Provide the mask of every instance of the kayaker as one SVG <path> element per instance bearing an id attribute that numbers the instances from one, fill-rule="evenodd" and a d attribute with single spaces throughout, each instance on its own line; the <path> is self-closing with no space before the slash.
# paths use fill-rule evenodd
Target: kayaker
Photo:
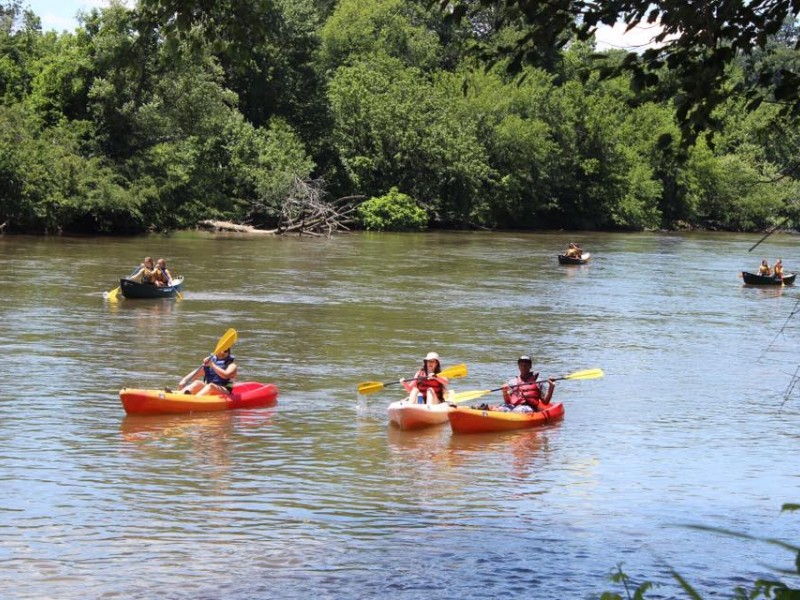
<path id="1" fill-rule="evenodd" d="M 773 276 L 777 279 L 783 279 L 783 270 L 782 261 L 780 257 L 776 262 L 773 268 Z"/>
<path id="2" fill-rule="evenodd" d="M 153 278 L 156 286 L 161 287 L 171 286 L 173 283 L 171 274 L 167 268 L 165 259 L 160 258 L 155 262 L 156 266 Z"/>
<path id="3" fill-rule="evenodd" d="M 550 403 L 556 385 L 552 378 L 548 378 L 548 391 L 543 395 L 542 385 L 537 381 L 539 373 L 532 372 L 532 358 L 527 355 L 521 355 L 518 360 L 519 375 L 509 380 L 502 389 L 505 404 L 487 407 L 491 410 L 496 410 L 505 412 L 526 413 L 535 412 L 542 409 Z"/>
<path id="4" fill-rule="evenodd" d="M 401 379 L 400 382 L 409 393 L 409 402 L 427 404 L 437 404 L 444 401 L 447 386 L 449 382 L 448 378 L 440 375 L 441 370 L 440 356 L 435 352 L 429 352 L 423 361 L 422 368 L 409 380 Z"/>
<path id="5" fill-rule="evenodd" d="M 202 369 L 198 369 L 190 373 L 181 380 L 178 388 L 186 394 L 193 394 L 198 396 L 209 395 L 226 395 L 231 393 L 234 379 L 238 368 L 235 359 L 229 348 L 204 359 Z M 196 379 L 203 373 L 202 381 Z"/>
<path id="6" fill-rule="evenodd" d="M 146 284 L 155 284 L 154 278 L 156 270 L 152 257 L 147 256 L 134 274 L 127 279 L 129 279 L 136 282 Z"/>

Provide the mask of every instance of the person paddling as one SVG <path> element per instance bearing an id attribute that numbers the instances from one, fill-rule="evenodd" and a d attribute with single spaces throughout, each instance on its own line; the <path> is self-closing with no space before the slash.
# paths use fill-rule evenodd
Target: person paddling
<path id="1" fill-rule="evenodd" d="M 154 276 L 155 278 L 156 269 L 152 257 L 147 256 L 136 272 L 128 278 L 129 280 L 144 284 L 155 284 Z"/>
<path id="2" fill-rule="evenodd" d="M 548 387 L 547 392 L 543 394 L 543 384 L 537 382 L 539 372 L 532 372 L 532 358 L 527 355 L 521 355 L 518 360 L 519 375 L 509 380 L 502 389 L 504 404 L 488 407 L 488 409 L 505 412 L 524 413 L 536 412 L 545 408 L 550 403 L 555 387 L 555 382 L 552 378 L 548 378 Z"/>
<path id="3" fill-rule="evenodd" d="M 760 276 L 769 277 L 771 274 L 771 270 L 766 259 L 762 259 L 761 264 L 758 270 L 758 275 Z"/>
<path id="4" fill-rule="evenodd" d="M 205 358 L 203 362 L 203 368 L 194 370 L 182 379 L 179 385 L 179 390 L 186 394 L 193 394 L 198 396 L 209 395 L 229 395 L 233 387 L 233 381 L 238 369 L 234 356 L 229 348 Z M 196 379 L 203 373 L 202 381 Z"/>
<path id="5" fill-rule="evenodd" d="M 774 278 L 778 279 L 783 280 L 783 271 L 782 260 L 780 257 L 776 262 L 773 268 L 773 274 Z"/>
<path id="6" fill-rule="evenodd" d="M 435 352 L 429 352 L 423 361 L 422 368 L 409 380 L 401 379 L 400 382 L 409 393 L 409 403 L 438 404 L 444 401 L 445 393 L 450 380 L 440 374 L 442 370 L 439 355 Z"/>

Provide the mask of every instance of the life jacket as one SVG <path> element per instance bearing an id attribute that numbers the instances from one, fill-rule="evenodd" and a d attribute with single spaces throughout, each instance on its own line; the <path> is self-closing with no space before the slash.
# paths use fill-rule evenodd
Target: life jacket
<path id="1" fill-rule="evenodd" d="M 534 408 L 539 408 L 541 403 L 541 390 L 537 381 L 539 373 L 531 373 L 527 379 L 523 380 L 519 375 L 508 382 L 510 388 L 508 391 L 510 402 L 513 406 L 529 405 Z"/>
<path id="2" fill-rule="evenodd" d="M 156 270 L 149 270 L 146 266 L 142 272 L 142 280 L 141 280 L 143 284 L 154 284 L 155 280 Z"/>
<path id="3" fill-rule="evenodd" d="M 774 277 L 778 278 L 783 276 L 783 269 L 782 265 L 776 264 L 774 268 Z"/>
<path id="4" fill-rule="evenodd" d="M 223 378 L 209 365 L 209 366 L 204 367 L 204 382 L 209 383 L 216 384 L 224 387 L 228 387 L 232 380 Z M 211 362 L 221 369 L 226 369 L 229 365 L 235 361 L 235 357 L 231 353 L 226 358 L 222 359 L 217 357 L 216 355 L 212 355 Z"/>
<path id="5" fill-rule="evenodd" d="M 166 269 L 164 270 L 157 268 L 154 273 L 153 278 L 154 281 L 163 283 L 165 286 L 169 284 L 169 278 Z"/>
<path id="6" fill-rule="evenodd" d="M 417 389 L 424 397 L 427 396 L 427 390 L 432 389 L 440 401 L 444 399 L 444 393 L 445 385 L 438 379 L 427 379 L 428 373 L 421 369 L 417 374 L 417 377 L 425 377 L 417 381 Z"/>

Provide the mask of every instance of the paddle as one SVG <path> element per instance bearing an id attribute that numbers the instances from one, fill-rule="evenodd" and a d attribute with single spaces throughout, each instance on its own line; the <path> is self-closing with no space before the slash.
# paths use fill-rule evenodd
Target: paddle
<path id="1" fill-rule="evenodd" d="M 502 390 L 503 386 L 489 390 L 478 390 L 466 391 L 454 394 L 452 398 L 447 401 L 451 403 L 457 403 L 464 402 L 480 398 L 488 394 Z M 552 378 L 554 381 L 563 380 L 577 380 L 601 378 L 604 374 L 600 368 L 586 370 L 580 371 L 564 376 Z M 518 386 L 508 386 L 510 387 L 519 387 Z"/>
<path id="2" fill-rule="evenodd" d="M 236 343 L 238 335 L 235 329 L 230 328 L 222 335 L 212 353 L 212 355 L 216 355 L 224 350 L 228 349 Z M 190 383 L 201 369 L 203 369 L 204 365 L 203 364 L 188 376 L 182 379 L 179 384 L 179 388 L 183 388 Z"/>
<path id="3" fill-rule="evenodd" d="M 386 383 L 378 382 L 364 382 L 358 384 L 358 393 L 365 395 L 371 394 L 376 392 L 382 390 L 385 386 L 400 383 L 399 381 L 394 381 Z M 465 364 L 459 364 L 442 370 L 438 375 L 448 378 L 448 379 L 468 376 L 467 367 Z M 423 378 L 410 378 L 408 379 L 404 379 L 401 381 L 412 381 Z"/>
<path id="4" fill-rule="evenodd" d="M 104 296 L 106 300 L 113 301 L 117 301 L 121 294 L 121 286 L 119 286 L 113 290 L 109 292 L 104 292 Z M 138 265 L 130 274 L 128 277 L 132 277 L 134 275 L 139 271 L 140 267 Z"/>

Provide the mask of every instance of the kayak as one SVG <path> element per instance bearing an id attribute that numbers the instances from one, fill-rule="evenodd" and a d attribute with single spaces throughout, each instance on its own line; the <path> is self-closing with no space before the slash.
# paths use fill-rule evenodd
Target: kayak
<path id="1" fill-rule="evenodd" d="M 519 413 L 484 410 L 465 407 L 456 407 L 448 415 L 449 420 L 453 433 L 473 433 L 496 432 L 522 429 L 545 425 L 562 419 L 564 415 L 564 408 L 562 403 L 553 403 L 542 411 L 530 413 Z"/>
<path id="2" fill-rule="evenodd" d="M 120 390 L 119 395 L 126 413 L 130 415 L 159 414 L 169 414 L 231 410 L 245 408 L 269 407 L 277 404 L 278 388 L 273 384 L 264 384 L 257 382 L 243 382 L 234 385 L 232 395 L 214 395 L 200 396 L 164 390 L 151 390 L 127 388 Z"/>
<path id="3" fill-rule="evenodd" d="M 796 274 L 790 273 L 785 274 L 782 279 L 771 276 L 765 276 L 743 271 L 742 276 L 745 284 L 752 285 L 792 285 L 795 280 Z"/>
<path id="4" fill-rule="evenodd" d="M 409 430 L 418 429 L 441 424 L 448 422 L 448 415 L 454 408 L 445 401 L 435 405 L 411 403 L 406 399 L 391 403 L 388 408 L 388 413 L 390 422 L 403 430 Z"/>
<path id="5" fill-rule="evenodd" d="M 579 257 L 569 257 L 562 254 L 558 255 L 558 260 L 559 264 L 566 265 L 571 265 L 586 264 L 591 256 L 590 253 L 584 253 Z"/>
<path id="6" fill-rule="evenodd" d="M 173 285 L 160 287 L 153 284 L 144 284 L 124 278 L 120 279 L 120 291 L 123 297 L 130 299 L 172 298 L 180 293 L 184 277 L 178 277 L 173 280 Z"/>

